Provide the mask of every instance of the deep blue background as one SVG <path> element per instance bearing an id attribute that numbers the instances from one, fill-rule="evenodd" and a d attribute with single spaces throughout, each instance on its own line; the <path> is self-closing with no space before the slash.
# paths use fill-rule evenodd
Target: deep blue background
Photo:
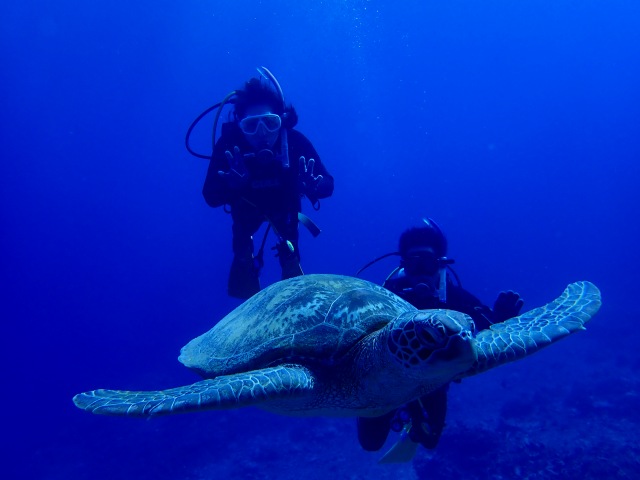
<path id="1" fill-rule="evenodd" d="M 73 409 L 71 395 L 95 387 L 156 388 L 192 382 L 195 377 L 175 360 L 180 347 L 238 304 L 224 295 L 230 259 L 230 217 L 205 205 L 200 193 L 208 162 L 190 157 L 183 148 L 183 134 L 194 116 L 255 74 L 257 64 L 273 70 L 300 116 L 299 129 L 311 139 L 336 181 L 335 194 L 312 217 L 324 230 L 318 240 L 301 231 L 304 271 L 352 274 L 371 258 L 395 249 L 398 233 L 429 215 L 446 231 L 464 286 L 490 304 L 500 289 L 516 289 L 531 308 L 553 299 L 571 280 L 590 279 L 602 289 L 605 305 L 588 333 L 571 342 L 581 355 L 573 362 L 619 375 L 618 364 L 637 365 L 637 280 L 640 273 L 637 183 L 640 177 L 640 4 L 633 0 L 486 1 L 326 1 L 322 2 L 192 1 L 178 2 L 4 2 L 0 8 L 1 153 L 2 350 L 3 448 L 11 478 L 198 478 L 196 464 L 211 476 L 224 475 L 217 455 L 229 445 L 202 443 L 227 439 L 225 430 L 249 431 L 249 439 L 270 437 L 257 421 L 276 429 L 301 422 L 248 411 L 162 419 L 155 423 L 93 417 Z M 568 342 L 508 370 L 525 379 L 539 361 L 559 365 L 572 356 Z M 302 422 L 300 427 L 350 429 L 350 422 L 319 419 Z M 262 460 L 240 438 L 232 453 L 258 465 Z M 394 265 L 391 259 L 369 270 L 366 277 L 379 283 Z M 474 388 L 492 388 L 490 374 L 456 390 L 461 399 Z M 460 400 L 456 418 L 463 423 L 474 416 L 473 399 Z M 277 279 L 277 261 L 268 257 L 263 279 L 265 284 Z M 195 132 L 194 143 L 205 152 L 209 141 L 205 124 Z M 321 450 L 314 452 L 330 475 L 338 469 Z M 354 433 L 337 439 L 358 453 Z M 621 409 L 621 418 L 638 425 L 637 412 Z M 220 438 L 201 437 L 201 430 L 221 432 Z M 305 433 L 295 444 L 304 451 Z M 363 456 L 356 461 L 375 463 L 375 458 Z M 574 369 L 575 378 L 590 378 Z"/>

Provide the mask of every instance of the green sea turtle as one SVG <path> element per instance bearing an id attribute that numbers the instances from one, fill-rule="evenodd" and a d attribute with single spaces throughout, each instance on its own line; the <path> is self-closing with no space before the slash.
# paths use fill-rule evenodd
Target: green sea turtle
<path id="1" fill-rule="evenodd" d="M 285 415 L 379 416 L 421 396 L 448 382 L 483 372 L 489 369 L 524 357 L 578 330 L 597 312 L 601 303 L 599 290 L 589 282 L 572 283 L 554 302 L 476 333 L 472 320 L 464 314 L 448 310 L 418 310 L 382 287 L 360 279 L 334 275 L 307 275 L 279 282 L 263 290 L 231 312 L 210 330 L 182 348 L 179 360 L 206 379 L 190 385 L 158 391 L 97 390 L 75 395 L 74 402 L 79 408 L 98 414 L 132 416 L 149 416 L 212 409 L 224 409 L 252 406 Z"/>

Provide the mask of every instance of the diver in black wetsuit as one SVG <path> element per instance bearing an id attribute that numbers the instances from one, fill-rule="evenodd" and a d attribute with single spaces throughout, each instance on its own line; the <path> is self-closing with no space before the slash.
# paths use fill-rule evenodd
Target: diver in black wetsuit
<path id="1" fill-rule="evenodd" d="M 441 230 L 433 220 L 427 219 L 424 226 L 408 229 L 400 237 L 398 254 L 401 258 L 400 264 L 386 279 L 383 286 L 409 302 L 418 309 L 433 309 L 444 308 L 463 312 L 472 318 L 478 331 L 487 328 L 491 325 L 518 315 L 523 305 L 523 301 L 517 293 L 511 291 L 499 293 L 492 310 L 484 305 L 473 295 L 461 287 L 459 281 L 455 283 L 448 278 L 447 271 L 453 261 L 446 258 L 447 248 L 447 241 Z M 420 444 L 429 449 L 435 448 L 445 425 L 448 384 L 382 417 L 368 418 L 361 417 L 357 419 L 358 437 L 361 446 L 368 451 L 378 451 L 385 442 L 390 429 L 400 431 L 410 422 L 409 436 L 412 441 Z"/>
<path id="2" fill-rule="evenodd" d="M 254 255 L 253 235 L 265 221 L 277 236 L 276 251 L 282 271 L 282 279 L 302 275 L 298 245 L 298 226 L 299 218 L 312 230 L 319 231 L 306 216 L 300 216 L 302 195 L 308 197 L 315 209 L 319 208 L 319 199 L 332 195 L 334 184 L 333 177 L 329 174 L 312 144 L 303 134 L 293 129 L 299 119 L 293 107 L 285 104 L 280 85 L 266 68 L 258 69 L 263 78 L 251 78 L 241 90 L 231 93 L 220 105 L 216 121 L 225 103 L 234 104 L 233 119 L 222 125 L 221 136 L 215 144 L 203 190 L 204 199 L 211 207 L 228 206 L 233 220 L 233 260 L 228 282 L 228 294 L 245 300 L 260 290 L 259 273 L 262 266 L 263 241 L 258 254 Z"/>

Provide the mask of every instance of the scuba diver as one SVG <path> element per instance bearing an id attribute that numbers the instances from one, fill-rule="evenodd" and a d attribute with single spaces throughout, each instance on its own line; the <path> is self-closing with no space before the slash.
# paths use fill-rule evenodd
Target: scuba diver
<path id="1" fill-rule="evenodd" d="M 301 198 L 306 195 L 315 210 L 319 209 L 319 199 L 328 197 L 333 193 L 334 183 L 333 177 L 327 171 L 313 145 L 303 134 L 294 129 L 298 119 L 295 109 L 285 102 L 281 87 L 271 72 L 264 67 L 258 67 L 259 77 L 248 80 L 242 89 L 230 93 L 218 104 L 205 111 L 193 123 L 187 133 L 187 149 L 196 156 L 211 159 L 203 188 L 203 195 L 208 205 L 215 207 L 223 206 L 232 217 L 232 246 L 234 255 L 228 279 L 228 295 L 245 300 L 260 290 L 259 274 L 263 264 L 263 252 L 269 229 L 277 236 L 276 250 L 284 279 L 302 275 L 298 245 L 298 224 L 300 220 L 315 237 L 321 232 L 310 219 L 301 213 Z M 210 157 L 194 153 L 189 146 L 189 137 L 193 128 L 203 116 L 216 108 L 213 135 L 213 153 Z M 234 106 L 228 122 L 222 123 L 220 139 L 215 140 L 217 125 L 222 109 L 229 104 Z M 264 222 L 268 224 L 260 249 L 254 254 L 253 236 Z"/>
<path id="2" fill-rule="evenodd" d="M 384 281 L 383 286 L 419 309 L 451 309 L 467 314 L 473 319 L 477 331 L 518 315 L 523 305 L 520 295 L 512 291 L 500 292 L 492 309 L 484 305 L 481 301 L 462 287 L 456 274 L 450 266 L 455 262 L 447 257 L 447 239 L 433 219 L 425 219 L 423 225 L 406 230 L 400 235 L 398 252 L 386 254 L 365 265 L 358 274 L 376 262 L 392 255 L 400 255 L 400 263 Z M 379 417 L 357 419 L 358 440 L 366 451 L 377 451 L 383 446 L 391 429 L 401 433 L 401 439 L 385 456 L 396 457 L 384 461 L 406 461 L 412 457 L 418 444 L 428 449 L 435 449 L 445 425 L 448 384 L 396 410 Z M 455 282 L 450 279 L 448 273 L 452 276 Z"/>

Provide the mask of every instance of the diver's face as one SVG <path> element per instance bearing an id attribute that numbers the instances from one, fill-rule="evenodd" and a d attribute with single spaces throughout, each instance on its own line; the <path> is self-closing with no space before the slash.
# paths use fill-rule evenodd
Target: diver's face
<path id="1" fill-rule="evenodd" d="M 437 284 L 439 276 L 438 274 L 439 268 L 438 258 L 432 247 L 415 247 L 408 250 L 403 257 L 402 261 L 405 272 L 405 274 L 411 277 L 420 277 L 423 282 L 427 280 L 435 286 Z"/>
<path id="2" fill-rule="evenodd" d="M 267 105 L 255 105 L 247 109 L 247 114 L 245 118 L 251 118 L 257 127 L 252 126 L 248 129 L 242 128 L 242 119 L 240 124 L 246 139 L 256 151 L 267 149 L 268 150 L 272 149 L 279 135 L 281 126 L 281 121 L 279 117 L 271 112 L 271 108 Z M 260 120 L 260 117 L 265 117 L 264 120 Z M 274 117 L 277 122 L 274 122 Z"/>

